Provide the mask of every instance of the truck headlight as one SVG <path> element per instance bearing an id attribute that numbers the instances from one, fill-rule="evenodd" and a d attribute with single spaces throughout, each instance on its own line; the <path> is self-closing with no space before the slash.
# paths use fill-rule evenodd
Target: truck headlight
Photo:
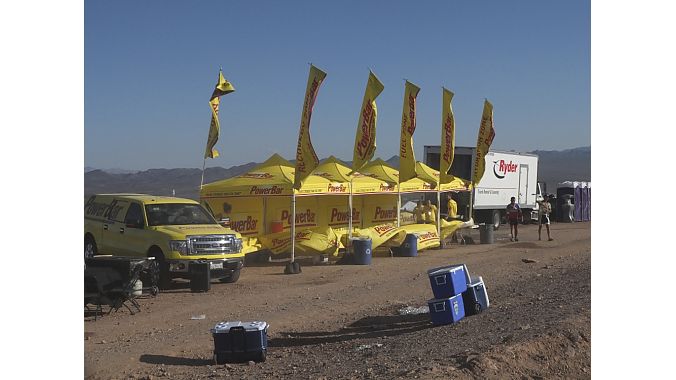
<path id="1" fill-rule="evenodd" d="M 242 251 L 242 245 L 243 247 L 242 240 L 243 239 L 237 238 L 234 239 L 235 245 L 235 252 L 239 253 L 240 252 Z"/>
<path id="2" fill-rule="evenodd" d="M 171 240 L 169 243 L 170 250 L 179 252 L 183 255 L 189 254 L 188 253 L 187 241 L 183 240 Z"/>

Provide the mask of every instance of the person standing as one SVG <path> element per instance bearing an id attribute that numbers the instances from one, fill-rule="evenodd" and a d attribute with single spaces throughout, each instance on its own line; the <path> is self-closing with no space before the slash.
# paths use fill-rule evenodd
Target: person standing
<path id="1" fill-rule="evenodd" d="M 539 215 L 538 240 L 541 240 L 541 232 L 543 223 L 546 227 L 547 234 L 548 238 L 548 242 L 553 240 L 550 233 L 550 214 L 552 209 L 549 200 L 551 198 L 548 194 L 542 201 L 537 201 L 540 206 L 539 211 Z"/>
<path id="2" fill-rule="evenodd" d="M 427 200 L 427 202 L 424 208 L 424 213 L 425 223 L 430 224 L 436 224 L 437 211 L 437 207 L 433 204 L 432 204 L 430 200 Z"/>
<path id="3" fill-rule="evenodd" d="M 447 215 L 448 213 L 448 219 L 453 219 L 457 218 L 457 203 L 452 197 L 450 193 L 448 196 L 448 201 L 447 206 L 448 210 Z"/>
<path id="4" fill-rule="evenodd" d="M 421 200 L 418 200 L 416 206 L 413 211 L 415 218 L 417 224 L 421 224 L 425 222 L 424 217 L 424 208 Z"/>
<path id="5" fill-rule="evenodd" d="M 510 226 L 510 232 L 511 236 L 510 241 L 518 241 L 518 224 L 522 217 L 522 212 L 519 205 L 515 201 L 515 197 L 511 197 L 510 202 L 506 207 L 507 218 L 509 222 Z"/>

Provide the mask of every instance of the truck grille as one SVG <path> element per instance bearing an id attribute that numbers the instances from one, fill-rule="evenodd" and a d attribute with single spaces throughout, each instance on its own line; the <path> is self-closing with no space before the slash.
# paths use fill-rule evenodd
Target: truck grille
<path id="1" fill-rule="evenodd" d="M 239 239 L 236 239 L 235 235 L 206 235 L 202 236 L 187 236 L 188 244 L 188 249 L 189 255 L 197 255 L 238 253 L 241 249 Z"/>

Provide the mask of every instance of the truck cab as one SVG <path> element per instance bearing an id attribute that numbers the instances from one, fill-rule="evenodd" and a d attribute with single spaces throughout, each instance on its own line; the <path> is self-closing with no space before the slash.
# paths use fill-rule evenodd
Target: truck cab
<path id="1" fill-rule="evenodd" d="M 219 279 L 223 282 L 234 282 L 238 280 L 243 263 L 242 242 L 240 234 L 219 224 L 198 202 L 187 199 L 139 194 L 98 194 L 90 197 L 85 201 L 84 211 L 85 217 L 84 252 L 85 258 L 100 254 L 107 255 L 141 257 L 154 257 L 158 263 L 160 288 L 167 288 L 173 278 L 190 278 L 190 265 L 197 262 L 210 262 L 211 277 Z"/>

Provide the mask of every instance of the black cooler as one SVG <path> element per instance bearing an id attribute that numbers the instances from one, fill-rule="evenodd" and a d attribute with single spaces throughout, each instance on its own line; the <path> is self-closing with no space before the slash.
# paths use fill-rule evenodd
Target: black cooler
<path id="1" fill-rule="evenodd" d="M 192 262 L 189 267 L 190 273 L 190 286 L 191 292 L 209 292 L 211 284 L 210 269 L 210 262 Z"/>
<path id="2" fill-rule="evenodd" d="M 211 331 L 214 341 L 214 360 L 216 364 L 221 364 L 229 362 L 244 362 L 249 361 L 262 362 L 266 360 L 268 323 L 263 321 L 245 322 L 237 321 L 219 322 Z"/>

